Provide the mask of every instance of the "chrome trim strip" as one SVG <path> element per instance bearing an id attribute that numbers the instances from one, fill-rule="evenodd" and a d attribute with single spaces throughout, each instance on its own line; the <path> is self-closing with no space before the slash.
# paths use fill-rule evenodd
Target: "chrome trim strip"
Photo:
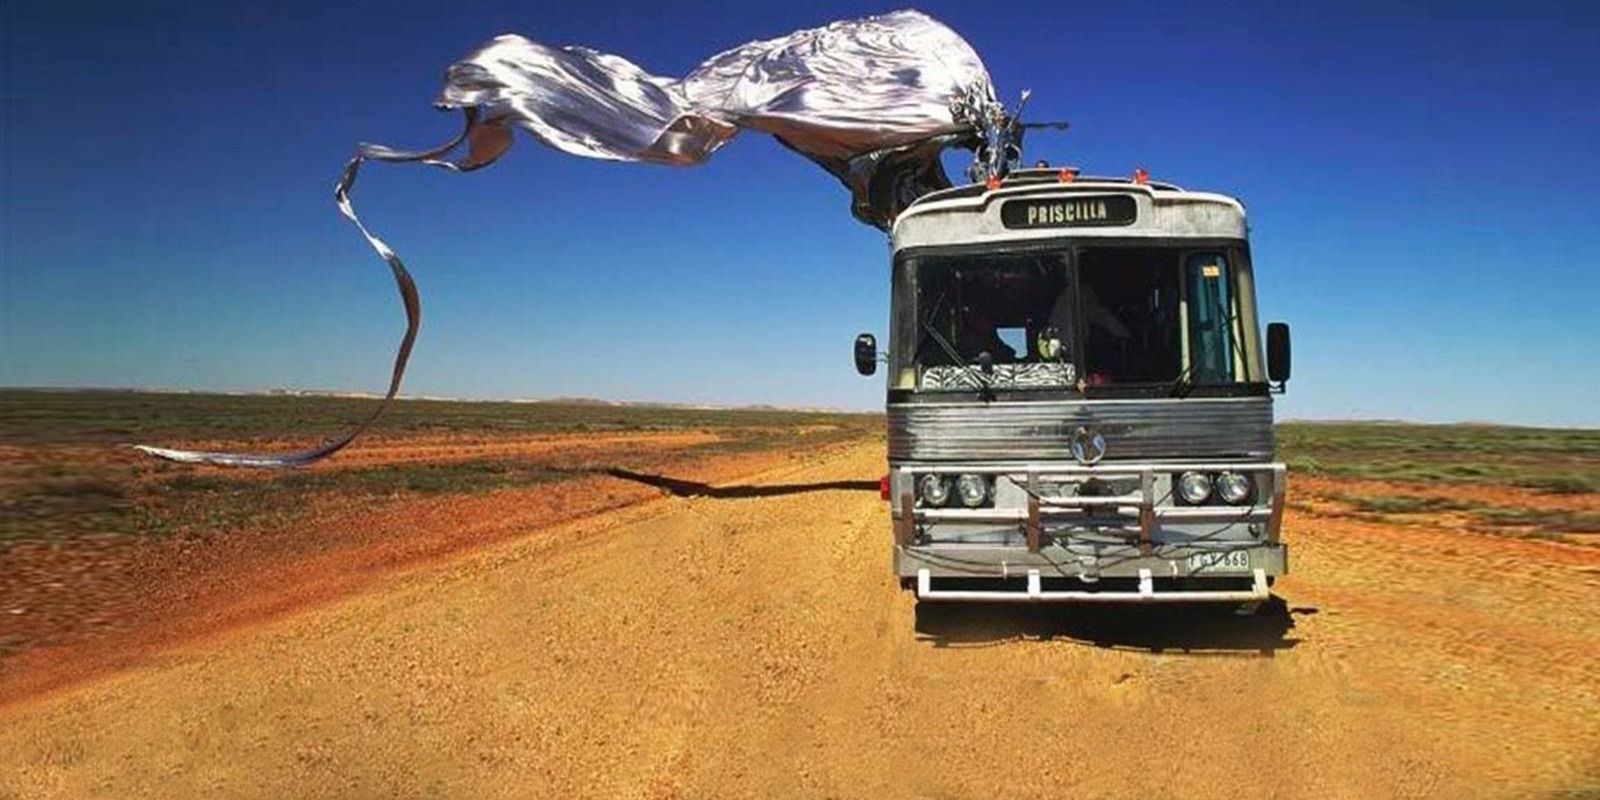
<path id="1" fill-rule="evenodd" d="M 1158 519 L 1170 519 L 1191 522 L 1261 522 L 1270 520 L 1271 509 L 1263 507 L 1227 506 L 1207 506 L 1203 507 L 1154 507 L 1150 512 Z M 982 508 L 978 509 L 922 508 L 914 511 L 916 519 L 932 521 L 991 522 L 1001 523 L 1022 521 L 1028 518 L 1029 510 L 1025 508 Z M 1062 505 L 1041 505 L 1037 513 L 1044 518 L 1075 515 L 1086 509 Z M 1142 505 L 1135 501 L 1122 503 L 1117 512 L 1123 516 L 1138 517 Z"/>
<path id="2" fill-rule="evenodd" d="M 1107 478 L 1137 478 L 1144 472 L 1229 471 L 1275 470 L 1284 468 L 1284 464 L 1276 462 L 1201 461 L 1180 462 L 1144 462 L 1129 464 L 1102 464 L 1090 467 L 1053 463 L 1008 462 L 960 465 L 934 464 L 904 464 L 897 467 L 905 472 L 918 474 L 929 473 L 954 474 L 970 473 L 1000 475 L 1017 479 L 1033 473 L 1041 480 L 1094 477 Z"/>
<path id="3" fill-rule="evenodd" d="M 1193 590 L 1155 591 L 1152 573 L 1148 568 L 1138 570 L 1138 591 L 1043 591 L 1040 570 L 1031 568 L 1027 572 L 1027 583 L 1025 592 L 978 590 L 933 590 L 930 570 L 923 568 L 917 572 L 917 598 L 924 601 L 999 602 L 1095 602 L 1118 603 L 1201 602 L 1260 602 L 1269 599 L 1270 593 L 1264 568 L 1257 568 L 1252 571 L 1252 587 L 1247 590 Z"/>
<path id="4" fill-rule="evenodd" d="M 1117 400 L 891 403 L 887 408 L 888 453 L 891 463 L 915 460 L 1045 460 L 1070 458 L 1070 436 L 1079 427 L 1092 427 L 1106 438 L 1108 467 L 1119 461 L 1156 458 L 1168 460 L 1239 458 L 1270 459 L 1273 453 L 1272 402 L 1268 397 Z"/>

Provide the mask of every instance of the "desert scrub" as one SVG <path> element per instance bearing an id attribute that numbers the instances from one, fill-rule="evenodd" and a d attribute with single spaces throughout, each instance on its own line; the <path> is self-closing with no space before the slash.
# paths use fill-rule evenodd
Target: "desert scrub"
<path id="1" fill-rule="evenodd" d="M 1429 484 L 1467 483 L 1509 485 L 1551 493 L 1573 494 L 1600 491 L 1600 430 L 1523 428 L 1480 425 L 1416 425 L 1392 423 L 1286 423 L 1276 429 L 1280 455 L 1293 470 L 1308 474 Z"/>
<path id="2" fill-rule="evenodd" d="M 374 434 L 401 441 L 413 436 L 496 436 L 652 432 L 712 434 L 716 441 L 685 447 L 654 448 L 643 454 L 624 448 L 609 454 L 551 451 L 548 455 L 374 464 L 348 468 L 272 471 L 235 471 L 170 464 L 139 455 L 125 445 L 137 442 L 167 444 L 205 442 L 218 449 L 282 451 L 311 443 L 369 414 L 377 400 L 339 397 L 75 391 L 0 390 L 0 445 L 24 457 L 0 461 L 0 546 L 16 540 L 56 541 L 92 535 L 219 535 L 261 524 L 289 522 L 315 501 L 331 499 L 347 502 L 402 496 L 485 492 L 530 486 L 637 464 L 637 457 L 681 459 L 782 449 L 811 450 L 816 446 L 882 435 L 882 415 L 760 409 L 710 409 L 575 402 L 474 402 L 399 400 L 375 427 Z"/>

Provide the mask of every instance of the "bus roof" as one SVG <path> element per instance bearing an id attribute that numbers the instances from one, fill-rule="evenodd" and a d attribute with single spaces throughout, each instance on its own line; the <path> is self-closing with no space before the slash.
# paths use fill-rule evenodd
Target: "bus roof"
<path id="1" fill-rule="evenodd" d="M 1169 238 L 1246 239 L 1249 232 L 1242 203 L 1222 194 L 1187 191 L 1175 185 L 1161 182 L 1074 175 L 1067 181 L 1057 169 L 1032 169 L 1015 171 L 995 188 L 975 183 L 931 193 L 913 202 L 896 220 L 890 232 L 894 250 L 916 247 L 1065 238 Z"/>

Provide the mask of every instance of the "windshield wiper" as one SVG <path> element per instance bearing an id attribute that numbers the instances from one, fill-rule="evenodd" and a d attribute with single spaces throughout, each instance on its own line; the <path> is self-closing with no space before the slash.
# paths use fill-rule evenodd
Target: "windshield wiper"
<path id="1" fill-rule="evenodd" d="M 953 362 L 961 367 L 966 375 L 976 383 L 981 399 L 993 399 L 994 395 L 992 384 L 988 376 L 965 360 L 953 346 L 927 321 L 923 319 L 922 324 L 925 331 L 940 347 Z"/>

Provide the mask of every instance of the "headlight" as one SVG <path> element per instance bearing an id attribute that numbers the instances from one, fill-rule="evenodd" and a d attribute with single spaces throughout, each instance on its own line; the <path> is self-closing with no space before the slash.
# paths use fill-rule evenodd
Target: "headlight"
<path id="1" fill-rule="evenodd" d="M 927 506 L 942 507 L 948 502 L 950 493 L 950 484 L 947 478 L 941 475 L 933 474 L 923 475 L 919 483 L 919 491 L 923 501 Z"/>
<path id="2" fill-rule="evenodd" d="M 1216 484 L 1217 493 L 1221 500 L 1230 505 L 1239 505 L 1245 503 L 1251 498 L 1254 488 L 1253 483 L 1249 476 L 1241 473 L 1225 472 L 1218 477 Z"/>
<path id="3" fill-rule="evenodd" d="M 1212 483 L 1210 478 L 1206 473 L 1192 472 L 1185 472 L 1180 477 L 1178 483 L 1178 494 L 1185 503 L 1193 505 L 1203 504 L 1210 496 L 1212 491 Z"/>
<path id="4" fill-rule="evenodd" d="M 986 479 L 980 475 L 970 474 L 963 474 L 958 478 L 956 488 L 961 504 L 969 508 L 976 508 L 982 506 L 989 499 L 990 487 Z"/>

